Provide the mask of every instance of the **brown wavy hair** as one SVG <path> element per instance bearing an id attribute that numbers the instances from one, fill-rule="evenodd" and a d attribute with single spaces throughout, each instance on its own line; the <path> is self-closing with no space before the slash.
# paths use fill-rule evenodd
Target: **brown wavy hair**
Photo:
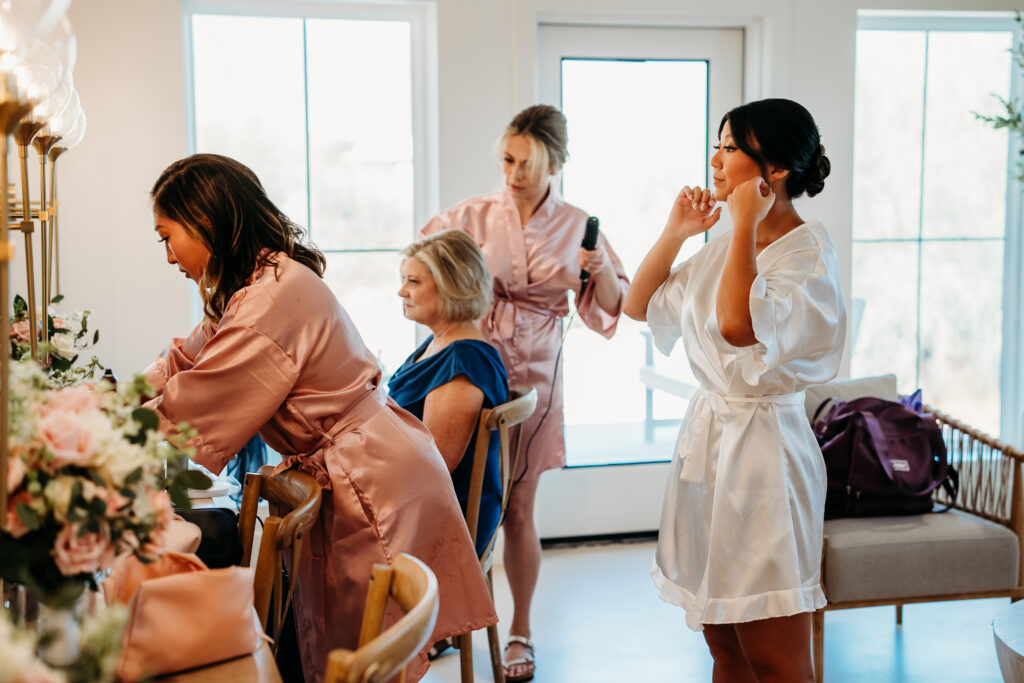
<path id="1" fill-rule="evenodd" d="M 189 235 L 203 244 L 212 254 L 198 284 L 204 304 L 204 313 L 210 321 L 219 321 L 231 297 L 244 286 L 257 267 L 269 265 L 278 268 L 272 254 L 279 252 L 308 267 L 322 278 L 327 259 L 316 247 L 301 243 L 305 232 L 272 203 L 254 171 L 234 159 L 217 154 L 196 154 L 175 162 L 165 169 L 155 183 L 150 194 L 154 211 L 182 225 Z"/>

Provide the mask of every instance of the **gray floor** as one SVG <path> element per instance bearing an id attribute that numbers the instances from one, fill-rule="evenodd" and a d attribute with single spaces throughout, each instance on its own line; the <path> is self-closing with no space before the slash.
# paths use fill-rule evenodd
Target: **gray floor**
<path id="1" fill-rule="evenodd" d="M 534 611 L 534 640 L 537 646 L 537 683 L 711 681 L 711 662 L 702 636 L 685 628 L 680 610 L 659 601 L 648 574 L 654 547 L 652 543 L 633 543 L 545 551 Z M 892 606 L 831 612 L 826 615 L 825 656 L 826 681 L 837 683 L 867 681 L 887 683 L 920 682 L 1000 682 L 991 626 L 995 614 L 1009 603 L 1008 598 L 909 605 L 904 608 L 904 626 L 897 630 Z M 424 680 L 429 683 L 460 682 L 458 652 L 451 651 L 434 663 Z M 474 633 L 474 665 L 477 682 L 492 682 L 484 632 Z M 500 567 L 495 567 L 496 600 L 499 617 L 510 616 L 510 597 Z M 498 623 L 503 640 L 508 626 Z"/>

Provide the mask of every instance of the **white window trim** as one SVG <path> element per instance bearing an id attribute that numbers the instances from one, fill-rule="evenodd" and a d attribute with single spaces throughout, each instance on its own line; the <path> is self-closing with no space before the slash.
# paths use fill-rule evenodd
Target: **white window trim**
<path id="1" fill-rule="evenodd" d="M 519 10 L 520 16 L 519 21 L 531 26 L 533 30 L 520 40 L 520 54 L 525 50 L 534 57 L 533 85 L 529 90 L 531 100 L 540 95 L 539 76 L 536 65 L 536 57 L 539 53 L 537 27 L 544 25 L 679 28 L 684 29 L 717 28 L 723 29 L 738 28 L 744 30 L 743 100 L 748 101 L 761 99 L 771 90 L 770 76 L 771 72 L 770 33 L 766 26 L 766 17 L 758 14 L 730 13 L 654 13 L 625 11 L 563 10 L 546 10 L 523 7 Z"/>
<path id="2" fill-rule="evenodd" d="M 304 1 L 276 0 L 182 0 L 182 24 L 188 154 L 196 152 L 196 135 L 192 19 L 194 15 L 223 15 L 330 19 L 407 21 L 410 25 L 410 57 L 411 61 L 413 150 L 413 229 L 410 240 L 415 237 L 417 226 L 423 225 L 439 211 L 438 64 L 437 21 L 436 3 L 422 0 L 404 0 L 393 2 L 351 2 L 340 0 L 314 0 Z M 194 323 L 202 319 L 202 306 L 197 290 L 193 287 L 191 302 L 191 317 Z"/>
<path id="3" fill-rule="evenodd" d="M 1024 186 L 1016 178 L 1021 141 L 1010 134 L 1007 172 L 1006 227 L 1004 233 L 1004 263 L 1002 345 L 999 389 L 1001 408 L 1000 438 L 1019 447 L 1024 443 L 1024 356 L 1024 287 L 1024 241 L 1020 228 L 1024 219 Z M 1022 41 L 1022 32 L 1012 12 L 943 12 L 859 11 L 857 30 L 929 31 L 1013 31 L 1015 45 Z M 1011 100 L 1024 96 L 1024 73 L 1014 60 L 1011 73 Z"/>

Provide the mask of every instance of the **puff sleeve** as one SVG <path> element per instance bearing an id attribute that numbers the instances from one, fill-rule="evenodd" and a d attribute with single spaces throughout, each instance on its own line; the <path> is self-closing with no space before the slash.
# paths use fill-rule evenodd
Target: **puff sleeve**
<path id="1" fill-rule="evenodd" d="M 732 357 L 745 383 L 758 385 L 764 375 L 777 371 L 787 383 L 805 384 L 828 381 L 838 369 L 845 338 L 846 315 L 839 281 L 838 268 L 832 256 L 812 247 L 786 253 L 777 261 L 756 276 L 750 290 L 749 303 L 754 333 L 758 342 Z"/>
<path id="2" fill-rule="evenodd" d="M 692 258 L 673 267 L 668 277 L 653 294 L 647 308 L 647 322 L 657 349 L 668 356 L 682 335 L 681 322 L 685 291 L 692 273 L 694 260 Z"/>

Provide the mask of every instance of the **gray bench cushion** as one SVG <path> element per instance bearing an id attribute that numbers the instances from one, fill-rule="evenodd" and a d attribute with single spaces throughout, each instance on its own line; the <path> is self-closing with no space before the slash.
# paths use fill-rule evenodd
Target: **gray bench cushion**
<path id="1" fill-rule="evenodd" d="M 1019 547 L 1016 535 L 1006 527 L 957 510 L 947 512 L 910 516 L 839 519 L 825 521 L 826 546 L 824 588 L 830 603 L 1008 590 L 1017 585 Z"/>

